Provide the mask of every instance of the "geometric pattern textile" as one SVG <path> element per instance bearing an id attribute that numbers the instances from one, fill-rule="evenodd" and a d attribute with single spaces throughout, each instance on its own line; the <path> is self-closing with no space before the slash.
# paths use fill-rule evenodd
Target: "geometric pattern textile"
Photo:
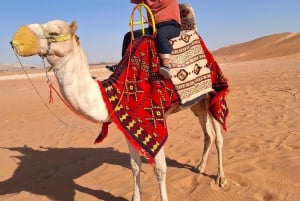
<path id="1" fill-rule="evenodd" d="M 181 106 L 184 107 L 191 105 L 199 101 L 205 95 L 213 90 L 212 87 L 210 69 L 207 65 L 207 60 L 201 45 L 200 44 L 200 38 L 195 30 L 183 31 L 178 37 L 177 37 L 170 40 L 173 48 L 172 55 L 170 59 L 170 70 L 172 82 L 179 96 Z"/>
<path id="2" fill-rule="evenodd" d="M 178 96 L 174 89 L 172 82 L 168 79 L 163 79 L 158 72 L 160 64 L 156 50 L 153 36 L 146 35 L 136 39 L 128 49 L 125 55 L 120 62 L 115 72 L 107 79 L 103 81 L 99 81 L 99 85 L 113 122 L 114 122 L 135 148 L 151 162 L 166 140 L 168 135 L 165 113 L 173 103 L 178 103 Z"/>

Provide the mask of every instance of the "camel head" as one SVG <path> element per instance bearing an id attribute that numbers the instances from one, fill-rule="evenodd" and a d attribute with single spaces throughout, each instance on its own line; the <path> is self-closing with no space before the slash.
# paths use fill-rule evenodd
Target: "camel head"
<path id="1" fill-rule="evenodd" d="M 11 42 L 12 45 L 18 55 L 26 57 L 35 55 L 39 55 L 46 58 L 48 62 L 52 65 L 54 64 L 74 49 L 74 45 L 79 45 L 78 38 L 75 34 L 77 29 L 77 24 L 75 20 L 70 24 L 66 22 L 59 20 L 54 20 L 48 22 L 44 24 L 33 24 L 22 26 L 15 34 Z"/>

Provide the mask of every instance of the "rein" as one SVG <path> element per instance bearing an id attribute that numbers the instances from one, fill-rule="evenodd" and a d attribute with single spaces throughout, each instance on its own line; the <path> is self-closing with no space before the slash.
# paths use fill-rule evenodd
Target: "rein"
<path id="1" fill-rule="evenodd" d="M 56 91 L 55 92 L 61 100 L 66 106 L 69 110 L 70 110 L 76 115 L 81 118 L 89 121 L 96 124 L 99 124 L 100 122 L 89 119 L 82 115 L 73 108 L 61 95 L 56 89 L 50 80 L 49 79 L 48 85 L 50 90 L 49 93 L 49 103 L 51 104 L 53 101 L 53 95 L 52 90 Z"/>
<path id="2" fill-rule="evenodd" d="M 25 73 L 26 77 L 30 83 L 36 93 L 39 97 L 42 102 L 51 114 L 52 115 L 59 121 L 65 125 L 66 126 L 68 126 L 68 124 L 63 120 L 56 115 L 50 108 L 46 102 L 42 97 L 38 90 L 30 78 L 22 63 L 19 58 L 19 57 L 16 52 L 14 48 L 12 47 L 16 57 L 20 65 L 23 72 Z M 46 70 L 46 75 L 49 81 L 50 81 L 48 75 Z"/>

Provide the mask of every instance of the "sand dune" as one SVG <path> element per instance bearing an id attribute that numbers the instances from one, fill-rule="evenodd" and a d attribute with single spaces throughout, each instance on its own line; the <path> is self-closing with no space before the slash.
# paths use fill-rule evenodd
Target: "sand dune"
<path id="1" fill-rule="evenodd" d="M 166 150 L 168 169 L 167 180 L 169 200 L 200 201 L 298 201 L 300 197 L 300 130 L 300 59 L 294 56 L 289 56 L 293 45 L 289 44 L 291 40 L 298 40 L 299 35 L 288 34 L 276 35 L 253 41 L 253 43 L 237 45 L 240 49 L 225 53 L 227 59 L 232 55 L 233 60 L 220 62 L 223 72 L 229 80 L 230 90 L 227 99 L 230 112 L 228 122 L 228 132 L 224 133 L 224 147 L 223 151 L 225 175 L 228 179 L 228 185 L 222 189 L 213 184 L 217 169 L 217 154 L 213 146 L 205 174 L 198 174 L 190 171 L 190 167 L 195 165 L 199 162 L 203 147 L 203 135 L 197 121 L 188 109 L 168 117 L 169 138 L 166 144 Z M 102 143 L 94 146 L 93 141 L 98 134 L 100 126 L 92 124 L 73 115 L 60 101 L 56 96 L 53 105 L 44 104 L 41 99 L 47 103 L 49 90 L 44 77 L 33 77 L 32 81 L 39 94 L 32 87 L 26 79 L 0 80 L 0 143 L 0 200 L 11 201 L 48 201 L 52 200 L 67 201 L 94 201 L 98 200 L 115 201 L 130 200 L 132 192 L 132 180 L 127 145 L 120 131 L 113 124 L 110 128 L 108 138 Z M 160 197 L 151 164 L 144 163 L 141 177 L 143 201 L 158 201 Z M 288 48 L 281 51 L 283 55 L 267 52 L 261 45 L 265 43 L 269 43 L 269 47 L 276 48 L 276 44 Z M 239 52 L 249 52 L 248 61 L 237 61 L 236 57 Z M 250 48 L 261 46 L 261 54 L 266 55 L 263 59 L 259 59 Z M 108 76 L 108 72 L 101 67 L 92 74 L 103 77 Z"/>
<path id="2" fill-rule="evenodd" d="M 214 51 L 215 56 L 219 62 L 245 61 L 269 58 L 291 56 L 300 59 L 300 33 L 287 33 L 275 34 L 266 36 L 250 41 L 225 47 L 218 50 Z"/>

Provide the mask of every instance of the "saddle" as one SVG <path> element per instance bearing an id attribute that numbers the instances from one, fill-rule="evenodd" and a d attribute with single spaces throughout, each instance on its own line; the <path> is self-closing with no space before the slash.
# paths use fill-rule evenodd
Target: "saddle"
<path id="1" fill-rule="evenodd" d="M 134 40 L 125 55 L 120 62 L 115 72 L 107 79 L 102 81 L 98 81 L 104 100 L 111 115 L 111 119 L 134 147 L 152 163 L 154 158 L 167 139 L 168 135 L 166 120 L 166 113 L 173 104 L 179 104 L 182 108 L 196 103 L 209 94 L 210 106 L 210 110 L 215 118 L 226 128 L 225 124 L 228 111 L 225 99 L 225 95 L 228 87 L 227 82 L 220 69 L 197 32 L 194 12 L 189 4 L 180 4 L 180 9 L 182 16 L 182 31 L 179 37 L 175 38 L 170 41 L 173 46 L 170 65 L 171 79 L 162 79 L 158 72 L 160 63 L 153 35 L 145 35 Z M 109 122 L 103 123 L 100 135 L 96 138 L 95 143 L 101 142 L 106 137 L 108 129 Z"/>

